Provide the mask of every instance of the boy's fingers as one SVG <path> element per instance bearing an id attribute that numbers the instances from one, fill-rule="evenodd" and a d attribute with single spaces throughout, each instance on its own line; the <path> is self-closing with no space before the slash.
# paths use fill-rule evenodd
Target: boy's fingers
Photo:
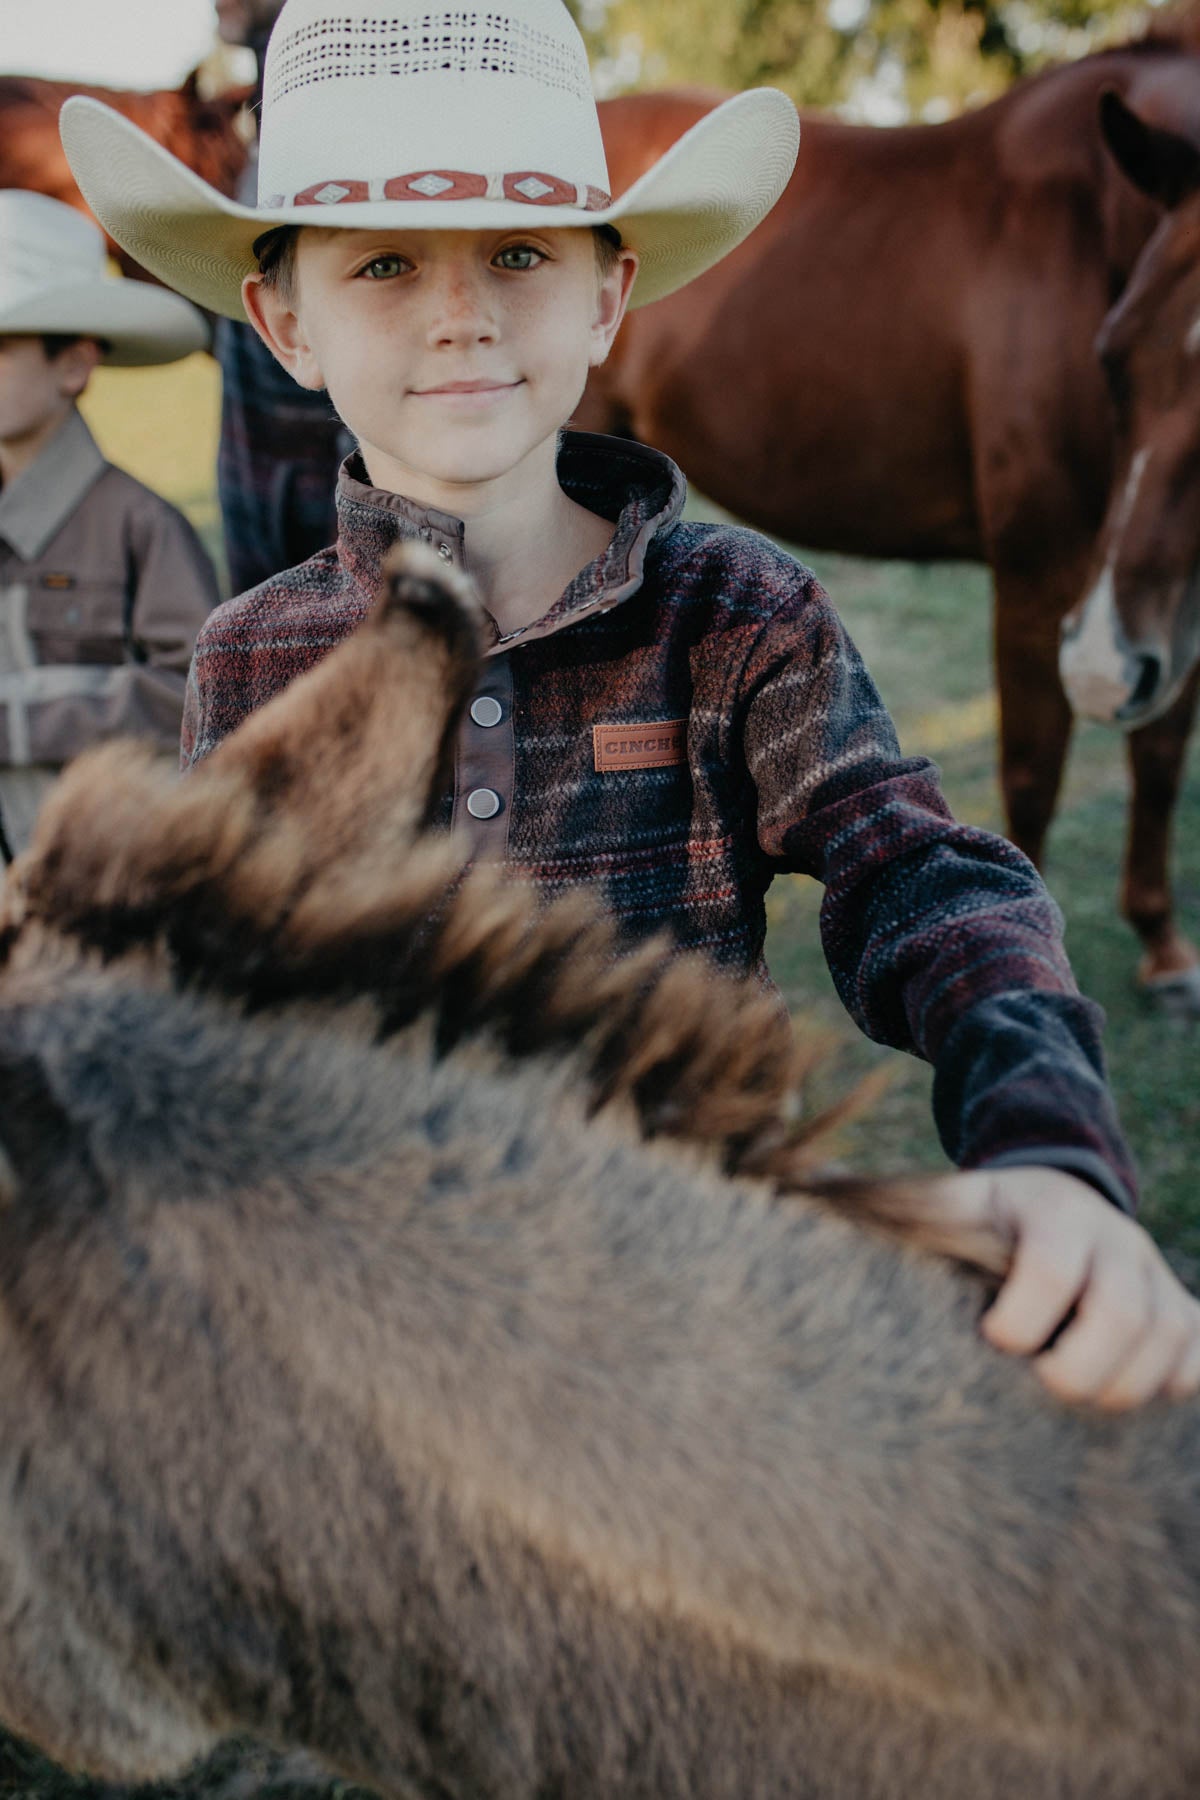
<path id="1" fill-rule="evenodd" d="M 1089 1275 L 1090 1247 L 1050 1214 L 1025 1230 L 1018 1238 L 1010 1271 L 999 1294 L 982 1320 L 983 1335 L 997 1348 L 1014 1354 L 1032 1354 L 1046 1342 L 1081 1294 Z"/>
<path id="2" fill-rule="evenodd" d="M 1077 1315 L 1052 1348 L 1035 1359 L 1035 1370 L 1045 1385 L 1061 1399 L 1073 1401 L 1096 1400 L 1118 1373 L 1134 1359 L 1151 1328 L 1153 1308 L 1151 1273 L 1141 1256 L 1128 1262 L 1108 1248 L 1099 1251 L 1089 1270 L 1087 1282 L 1079 1298 Z"/>
<path id="3" fill-rule="evenodd" d="M 1182 1399 L 1200 1393 L 1200 1308 L 1196 1308 L 1196 1319 L 1192 1325 L 1187 1348 L 1163 1388 L 1164 1396 L 1171 1399 Z"/>
<path id="4" fill-rule="evenodd" d="M 1180 1398 L 1200 1391 L 1200 1306 L 1176 1278 L 1145 1232 L 1069 1175 L 1048 1169 L 1020 1168 L 993 1173 L 987 1206 L 994 1225 L 1015 1234 L 1016 1244 L 1009 1276 L 981 1326 L 986 1339 L 1003 1351 L 1030 1355 L 1039 1378 L 1060 1400 L 1095 1404 L 1114 1410 L 1134 1407 L 1158 1396 Z M 957 1195 L 960 1210 L 974 1197 Z"/>
<path id="5" fill-rule="evenodd" d="M 1120 1410 L 1146 1403 L 1158 1395 L 1168 1393 L 1172 1379 L 1176 1376 L 1194 1343 L 1198 1343 L 1197 1321 L 1200 1316 L 1189 1296 L 1176 1288 L 1166 1267 L 1156 1270 L 1156 1291 L 1152 1297 L 1152 1317 L 1150 1327 L 1127 1361 L 1093 1397 L 1105 1409 Z"/>

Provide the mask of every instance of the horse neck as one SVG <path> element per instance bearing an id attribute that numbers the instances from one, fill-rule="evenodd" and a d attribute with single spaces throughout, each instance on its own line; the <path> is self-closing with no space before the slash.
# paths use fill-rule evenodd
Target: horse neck
<path id="1" fill-rule="evenodd" d="M 1200 104 L 1200 61 L 1174 42 L 1148 43 L 1115 48 L 1050 70 L 1017 86 L 977 117 L 993 119 L 1000 164 L 1028 174 L 1031 183 L 1052 182 L 1075 190 L 1093 210 L 1103 243 L 1109 305 L 1118 297 L 1162 215 L 1158 207 L 1138 192 L 1119 170 L 1102 143 L 1099 121 L 1099 98 L 1106 89 L 1115 90 L 1136 109 L 1140 90 L 1162 86 L 1164 76 L 1193 90 L 1192 99 Z"/>
<path id="2" fill-rule="evenodd" d="M 1145 247 L 1162 217 L 1160 209 L 1136 191 L 1106 157 L 1101 201 L 1109 288 L 1109 303 L 1114 305 L 1126 286 Z"/>

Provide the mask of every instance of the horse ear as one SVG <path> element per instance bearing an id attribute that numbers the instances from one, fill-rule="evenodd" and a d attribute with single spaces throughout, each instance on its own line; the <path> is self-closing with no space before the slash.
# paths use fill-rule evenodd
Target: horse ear
<path id="1" fill-rule="evenodd" d="M 1144 121 L 1115 90 L 1107 89 L 1099 97 L 1100 130 L 1107 149 L 1126 177 L 1143 193 L 1167 208 L 1173 208 L 1200 187 L 1200 149 L 1187 138 Z"/>
<path id="2" fill-rule="evenodd" d="M 181 85 L 178 91 L 182 96 L 191 101 L 198 99 L 200 70 L 198 66 L 190 72 Z"/>

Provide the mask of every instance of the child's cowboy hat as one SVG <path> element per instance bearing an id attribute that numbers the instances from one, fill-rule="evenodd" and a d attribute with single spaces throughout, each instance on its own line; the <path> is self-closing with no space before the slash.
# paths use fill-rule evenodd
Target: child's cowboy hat
<path id="1" fill-rule="evenodd" d="M 783 190 L 795 162 L 800 127 L 787 97 L 769 88 L 738 94 L 702 119 L 613 204 L 585 49 L 563 0 L 460 0 L 454 5 L 423 0 L 287 0 L 273 30 L 266 58 L 256 208 L 238 205 L 210 187 L 114 110 L 86 97 L 68 99 L 60 117 L 63 142 L 83 194 L 112 237 L 169 285 L 217 312 L 241 318 L 240 284 L 257 266 L 253 245 L 266 231 L 281 226 L 509 229 L 614 224 L 642 259 L 632 303 L 646 303 L 681 286 L 724 256 L 763 218 Z"/>
<path id="2" fill-rule="evenodd" d="M 105 363 L 128 365 L 167 363 L 208 346 L 209 334 L 206 322 L 186 300 L 146 283 L 107 275 L 106 246 L 100 230 L 79 211 L 47 196 L 21 189 L 0 189 L 0 335 L 70 335 L 101 339 Z"/>

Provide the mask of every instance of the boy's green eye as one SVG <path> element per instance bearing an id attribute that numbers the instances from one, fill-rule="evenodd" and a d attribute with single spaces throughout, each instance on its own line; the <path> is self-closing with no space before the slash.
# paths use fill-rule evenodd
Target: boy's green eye
<path id="1" fill-rule="evenodd" d="M 510 244 L 498 251 L 495 260 L 502 268 L 521 271 L 533 268 L 544 259 L 543 254 L 532 245 L 524 244 Z"/>
<path id="2" fill-rule="evenodd" d="M 359 273 L 372 280 L 389 279 L 399 274 L 406 266 L 405 259 L 398 254 L 382 254 L 372 258 Z"/>

